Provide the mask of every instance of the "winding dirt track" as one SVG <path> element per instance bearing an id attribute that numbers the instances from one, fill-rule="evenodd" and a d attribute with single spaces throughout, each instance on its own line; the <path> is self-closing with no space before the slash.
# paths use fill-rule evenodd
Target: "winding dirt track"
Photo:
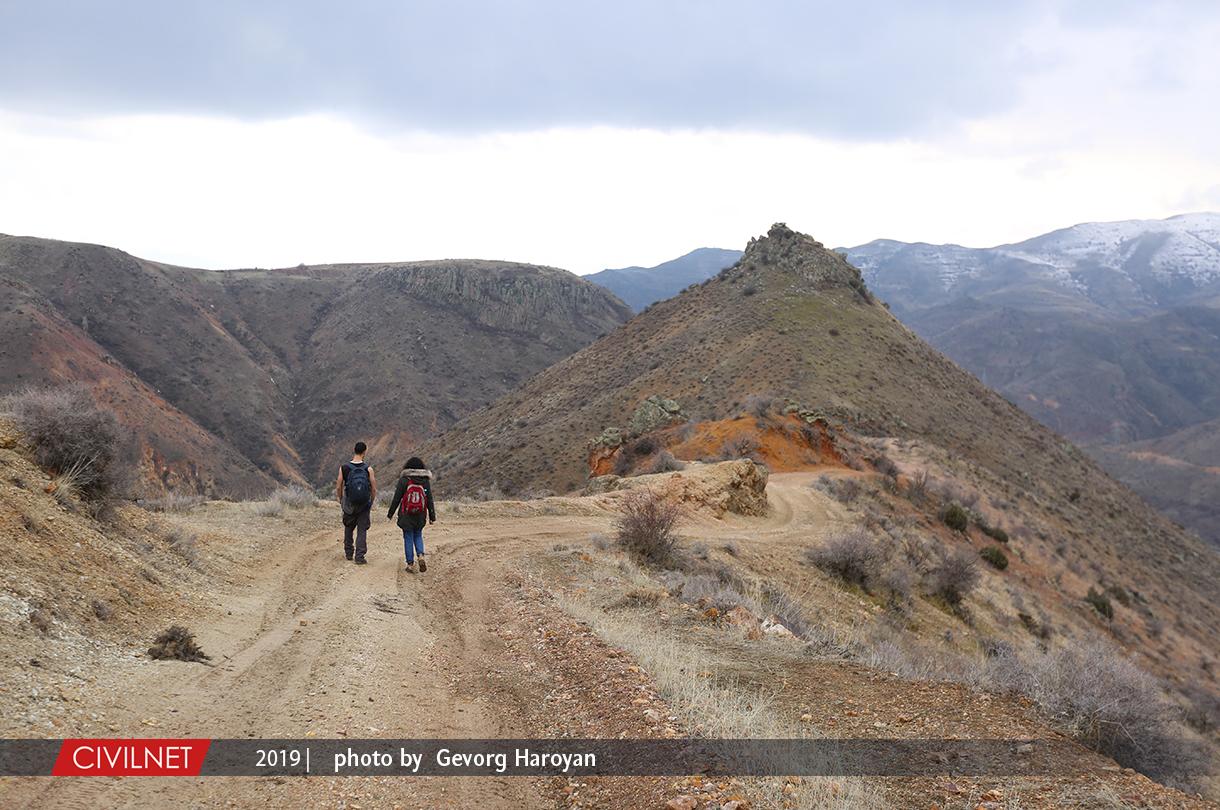
<path id="1" fill-rule="evenodd" d="M 513 560 L 530 547 L 543 547 L 582 530 L 604 528 L 605 520 L 567 516 L 496 521 L 484 520 L 441 522 L 425 531 L 431 567 L 423 576 L 404 571 L 400 532 L 383 520 L 370 531 L 369 565 L 356 566 L 343 560 L 338 531 L 331 530 L 259 553 L 265 565 L 250 586 L 224 601 L 226 608 L 191 622 L 203 648 L 212 654 L 216 667 L 171 663 L 155 666 L 104 707 L 109 717 L 124 718 L 123 733 L 172 737 L 512 737 L 514 733 L 500 710 L 502 693 L 491 697 L 481 676 L 490 671 L 512 671 L 514 663 L 498 660 L 504 645 L 494 643 L 497 589 Z M 533 780 L 517 778 L 309 778 L 253 778 L 227 779 L 130 779 L 20 780 L 3 793 L 5 807 L 136 807 L 208 805 L 467 807 L 531 807 L 549 804 Z"/>

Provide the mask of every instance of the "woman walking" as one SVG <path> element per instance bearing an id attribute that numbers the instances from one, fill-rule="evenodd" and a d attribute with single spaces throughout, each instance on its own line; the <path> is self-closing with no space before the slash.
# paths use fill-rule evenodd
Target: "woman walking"
<path id="1" fill-rule="evenodd" d="M 432 474 L 419 457 L 411 457 L 402 469 L 386 519 L 393 519 L 396 509 L 398 513 L 397 525 L 403 530 L 405 560 L 407 571 L 414 573 L 416 556 L 419 563 L 419 572 L 426 572 L 426 563 L 424 558 L 423 529 L 426 523 L 434 523 L 436 519 L 431 483 Z"/>

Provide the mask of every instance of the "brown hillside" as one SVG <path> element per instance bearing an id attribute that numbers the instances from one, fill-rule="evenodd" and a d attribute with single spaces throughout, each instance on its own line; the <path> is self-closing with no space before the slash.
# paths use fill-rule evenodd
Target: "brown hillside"
<path id="1" fill-rule="evenodd" d="M 0 332 L 16 336 L 0 357 L 0 394 L 33 383 L 99 379 L 76 354 L 93 352 L 137 393 L 111 399 L 150 450 L 151 477 L 181 488 L 223 494 L 269 489 L 273 479 L 322 481 L 353 440 L 366 439 L 380 460 L 398 459 L 416 444 L 622 322 L 630 311 L 611 294 L 562 270 L 501 262 L 457 261 L 309 267 L 281 270 L 212 271 L 187 269 L 141 260 L 113 248 L 0 235 L 0 281 L 14 291 L 0 312 Z M 21 343 L 39 340 L 38 363 Z"/>
<path id="2" fill-rule="evenodd" d="M 428 448 L 447 493 L 496 486 L 513 493 L 542 488 L 568 491 L 585 483 L 590 442 L 608 427 L 624 428 L 642 401 L 654 395 L 675 399 L 687 417 L 700 421 L 736 416 L 754 394 L 782 398 L 824 415 L 845 434 L 897 437 L 919 445 L 918 458 L 939 458 L 937 464 L 1014 513 L 1005 519 L 1021 522 L 1028 537 L 1024 553 L 1037 560 L 1035 577 L 1046 577 L 1064 610 L 1076 611 L 1088 587 L 1120 583 L 1156 609 L 1155 634 L 1170 622 L 1181 643 L 1160 642 L 1161 668 L 1183 673 L 1206 671 L 1220 642 L 1217 614 L 1220 557 L 1100 471 L 1083 453 L 1026 415 L 921 341 L 869 295 L 855 268 L 808 237 L 777 224 L 764 238 L 752 242 L 740 262 L 710 281 L 649 309 L 615 332 L 542 373 L 520 389 L 467 418 Z"/>

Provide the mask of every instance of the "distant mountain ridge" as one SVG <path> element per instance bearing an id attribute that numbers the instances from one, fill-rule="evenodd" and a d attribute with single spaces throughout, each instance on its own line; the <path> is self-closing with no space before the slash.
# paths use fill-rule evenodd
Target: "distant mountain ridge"
<path id="1" fill-rule="evenodd" d="M 1081 224 L 1013 244 L 984 249 L 879 240 L 839 251 L 861 270 L 870 287 L 917 333 L 1046 424 L 1089 447 L 1108 469 L 1172 515 L 1220 544 L 1220 504 L 1210 497 L 1217 487 L 1206 470 L 1220 468 L 1220 453 L 1188 464 L 1172 464 L 1181 443 L 1166 444 L 1163 453 L 1150 452 L 1144 445 L 1220 417 L 1220 213 L 1191 213 L 1163 219 Z"/>
<path id="2" fill-rule="evenodd" d="M 856 247 L 839 249 L 857 266 L 878 292 L 909 310 L 940 305 L 946 296 L 986 299 L 1001 292 L 1010 297 L 1023 295 L 1027 306 L 1075 307 L 1088 314 L 1134 316 L 1176 306 L 1214 302 L 1220 297 L 1220 213 L 1182 214 L 1168 219 L 1079 224 L 1013 244 L 984 248 L 877 240 Z"/>
<path id="3" fill-rule="evenodd" d="M 8 292 L 0 318 L 0 395 L 28 385 L 81 381 L 91 385 L 102 400 L 114 406 L 140 442 L 146 487 L 202 491 L 217 495 L 266 491 L 278 481 L 324 482 L 354 440 L 367 440 L 378 459 L 402 459 L 426 438 L 623 322 L 631 311 L 604 289 L 560 269 L 505 262 L 464 260 L 402 263 L 303 266 L 277 270 L 197 270 L 151 262 L 103 246 L 0 236 L 0 286 Z"/>
<path id="4" fill-rule="evenodd" d="M 610 269 L 584 276 L 588 280 L 609 289 L 637 312 L 658 301 L 671 297 L 692 284 L 704 281 L 730 266 L 740 258 L 742 251 L 713 248 L 699 248 L 680 257 L 652 267 L 635 266 L 626 268 Z"/>

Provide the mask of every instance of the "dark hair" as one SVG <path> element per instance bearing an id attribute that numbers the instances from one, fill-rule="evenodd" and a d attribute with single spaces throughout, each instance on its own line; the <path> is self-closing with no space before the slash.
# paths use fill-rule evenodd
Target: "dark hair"
<path id="1" fill-rule="evenodd" d="M 426 469 L 424 462 L 418 457 L 412 457 L 404 463 L 403 469 Z"/>
<path id="2" fill-rule="evenodd" d="M 362 441 L 357 441 L 354 448 L 354 454 L 361 455 L 365 453 L 367 449 L 367 445 Z"/>

